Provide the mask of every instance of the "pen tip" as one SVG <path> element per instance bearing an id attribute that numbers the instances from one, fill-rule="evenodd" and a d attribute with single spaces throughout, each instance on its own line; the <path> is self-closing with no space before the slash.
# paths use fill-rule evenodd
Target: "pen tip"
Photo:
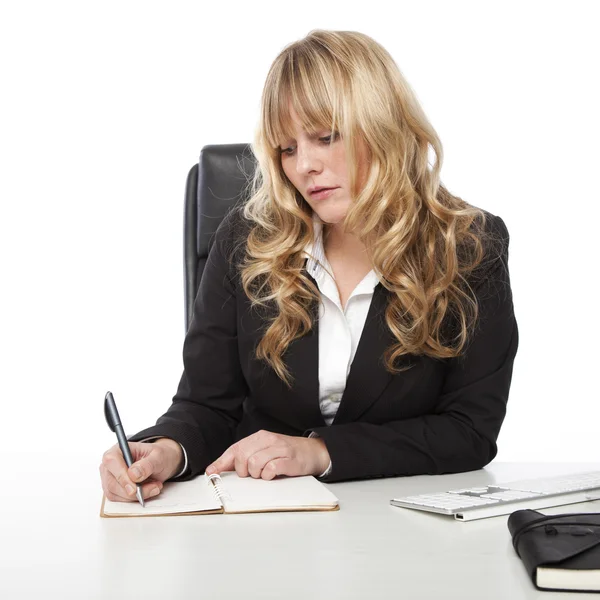
<path id="1" fill-rule="evenodd" d="M 145 507 L 145 503 L 142 495 L 141 488 L 138 486 L 136 493 L 136 496 L 138 500 L 142 507 Z"/>

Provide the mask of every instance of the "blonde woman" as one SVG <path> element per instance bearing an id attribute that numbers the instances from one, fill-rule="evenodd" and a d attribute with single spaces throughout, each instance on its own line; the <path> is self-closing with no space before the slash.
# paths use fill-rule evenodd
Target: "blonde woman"
<path id="1" fill-rule="evenodd" d="M 171 406 L 155 425 L 130 438 L 134 464 L 128 469 L 117 446 L 105 452 L 100 469 L 104 493 L 112 501 L 135 501 L 135 483 L 141 483 L 144 497 L 160 494 L 164 480 L 186 480 L 205 472 L 237 471 L 240 476 L 269 479 L 279 476 L 314 475 L 327 482 L 364 478 L 460 472 L 484 467 L 497 453 L 496 440 L 504 418 L 518 342 L 508 267 L 509 234 L 503 220 L 454 196 L 439 182 L 443 146 L 389 52 L 369 37 L 357 32 L 316 30 L 285 48 L 275 59 L 264 86 L 260 119 L 253 146 L 258 166 L 248 202 L 229 213 L 220 226 L 204 271 L 183 350 L 184 372 Z"/>

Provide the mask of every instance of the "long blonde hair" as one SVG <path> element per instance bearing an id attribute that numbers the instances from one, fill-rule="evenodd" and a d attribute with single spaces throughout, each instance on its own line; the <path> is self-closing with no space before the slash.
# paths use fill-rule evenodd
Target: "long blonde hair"
<path id="1" fill-rule="evenodd" d="M 253 306 L 274 309 L 256 349 L 256 358 L 265 360 L 289 387 L 293 381 L 282 357 L 291 342 L 309 332 L 315 321 L 320 292 L 304 271 L 306 244 L 313 241 L 312 209 L 283 173 L 278 143 L 291 135 L 290 102 L 307 132 L 314 133 L 323 126 L 340 134 L 346 150 L 352 202 L 344 221 L 345 231 L 354 231 L 365 245 L 375 272 L 390 294 L 384 318 L 396 341 L 384 354 L 384 365 L 392 374 L 405 370 L 394 367 L 395 360 L 406 353 L 441 358 L 459 357 L 478 318 L 478 303 L 466 278 L 484 259 L 485 212 L 450 194 L 438 179 L 443 157 L 442 144 L 389 52 L 371 38 L 359 32 L 314 30 L 304 38 L 285 47 L 272 64 L 264 86 L 260 118 L 252 148 L 258 164 L 251 186 L 250 197 L 241 210 L 252 225 L 247 238 L 244 259 L 239 266 L 242 284 Z M 368 175 L 362 189 L 357 189 L 357 141 L 363 139 L 369 151 Z M 430 168 L 428 157 L 430 148 L 437 159 Z"/>

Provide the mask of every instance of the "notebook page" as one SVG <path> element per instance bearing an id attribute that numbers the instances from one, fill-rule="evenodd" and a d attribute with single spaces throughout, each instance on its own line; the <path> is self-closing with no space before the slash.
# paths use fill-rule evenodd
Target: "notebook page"
<path id="1" fill-rule="evenodd" d="M 234 472 L 221 473 L 221 486 L 226 495 L 221 499 L 226 513 L 298 510 L 324 510 L 336 508 L 339 503 L 337 498 L 325 486 L 312 476 L 294 477 L 283 477 L 268 481 L 249 477 L 241 478 Z"/>
<path id="2" fill-rule="evenodd" d="M 104 514 L 112 516 L 137 516 L 167 514 L 214 510 L 222 509 L 219 499 L 207 484 L 204 475 L 185 482 L 166 482 L 159 496 L 145 500 L 145 507 L 140 506 L 139 502 L 115 502 L 105 499 L 104 508 Z"/>

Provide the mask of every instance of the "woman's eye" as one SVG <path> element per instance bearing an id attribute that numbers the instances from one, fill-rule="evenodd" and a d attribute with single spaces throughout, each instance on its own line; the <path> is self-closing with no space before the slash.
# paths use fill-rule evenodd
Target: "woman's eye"
<path id="1" fill-rule="evenodd" d="M 339 138 L 339 134 L 337 132 L 333 132 L 333 133 L 329 135 L 324 137 L 320 137 L 319 140 L 320 141 L 327 144 L 331 143 L 333 137 L 333 141 L 335 141 Z M 290 156 L 294 153 L 295 149 L 290 147 L 283 149 L 280 148 L 279 151 L 280 155 Z"/>
<path id="2" fill-rule="evenodd" d="M 331 134 L 325 137 L 320 138 L 321 141 L 329 143 L 332 139 L 333 137 L 333 141 L 337 140 L 338 136 L 338 133 L 336 132 L 332 132 Z"/>

